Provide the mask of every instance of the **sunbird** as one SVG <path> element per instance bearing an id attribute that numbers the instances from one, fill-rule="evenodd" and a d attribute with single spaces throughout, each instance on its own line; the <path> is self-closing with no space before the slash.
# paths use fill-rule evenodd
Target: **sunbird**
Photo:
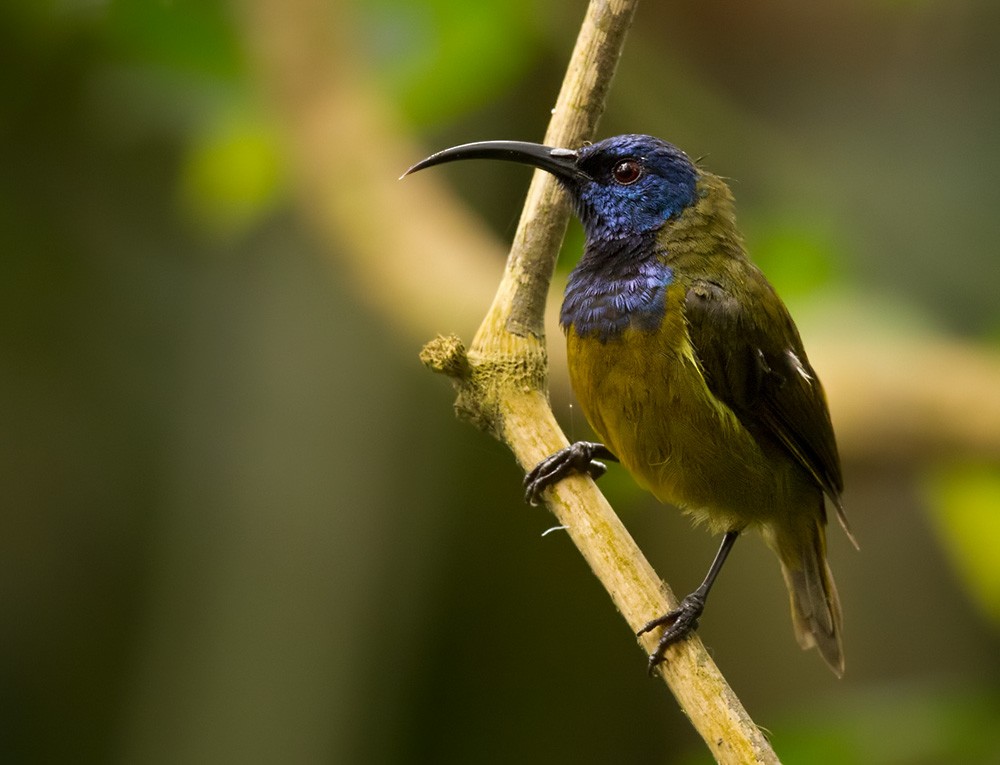
<path id="1" fill-rule="evenodd" d="M 480 141 L 443 150 L 414 165 L 407 173 L 458 159 L 499 159 L 534 166 L 555 175 L 568 194 L 586 233 L 585 251 L 568 278 L 559 320 L 566 336 L 571 383 L 582 410 L 601 442 L 578 441 L 543 460 L 525 478 L 526 499 L 534 504 L 545 489 L 571 473 L 585 472 L 596 478 L 605 472 L 604 460 L 619 461 L 643 488 L 724 536 L 703 583 L 670 612 L 649 621 L 637 634 L 664 628 L 647 665 L 651 673 L 669 647 L 696 630 L 710 590 L 739 534 L 755 528 L 777 555 L 790 596 L 792 621 L 798 642 L 805 649 L 815 646 L 838 678 L 844 672 L 841 605 L 826 558 L 826 499 L 830 501 L 848 538 L 856 545 L 842 506 L 843 476 L 825 394 L 786 306 L 748 254 L 735 220 L 733 196 L 724 179 L 701 168 L 676 146 L 651 136 L 629 133 L 572 149 L 515 141 Z"/>

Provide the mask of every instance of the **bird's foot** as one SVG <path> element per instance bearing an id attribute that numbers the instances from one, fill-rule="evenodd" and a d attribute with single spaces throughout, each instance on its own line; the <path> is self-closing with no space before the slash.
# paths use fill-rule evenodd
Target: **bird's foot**
<path id="1" fill-rule="evenodd" d="M 695 591 L 684 598 L 677 608 L 662 616 L 650 621 L 637 632 L 637 637 L 663 625 L 665 628 L 654 651 L 648 656 L 648 674 L 652 675 L 656 666 L 664 660 L 664 654 L 668 647 L 687 637 L 697 629 L 700 617 L 705 607 L 705 596 L 700 591 Z"/>
<path id="2" fill-rule="evenodd" d="M 595 480 L 606 472 L 608 467 L 597 458 L 614 461 L 618 460 L 603 444 L 585 441 L 578 441 L 549 456 L 527 473 L 524 480 L 525 500 L 532 505 L 538 504 L 541 493 L 548 487 L 574 473 L 587 473 Z"/>

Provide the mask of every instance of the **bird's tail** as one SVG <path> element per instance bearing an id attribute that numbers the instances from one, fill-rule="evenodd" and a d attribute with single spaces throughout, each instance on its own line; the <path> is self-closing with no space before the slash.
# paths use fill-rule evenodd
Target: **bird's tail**
<path id="1" fill-rule="evenodd" d="M 845 667 L 841 637 L 842 631 L 841 610 L 837 590 L 827 563 L 824 524 L 820 517 L 813 522 L 775 534 L 773 543 L 781 562 L 782 570 L 790 596 L 792 620 L 799 644 L 805 649 L 815 646 L 826 662 L 837 676 L 841 677 Z"/>

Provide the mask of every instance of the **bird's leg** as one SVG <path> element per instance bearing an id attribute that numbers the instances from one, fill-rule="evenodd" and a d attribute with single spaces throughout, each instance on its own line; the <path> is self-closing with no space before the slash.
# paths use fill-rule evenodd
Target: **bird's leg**
<path id="1" fill-rule="evenodd" d="M 607 468 L 600 460 L 619 461 L 604 444 L 594 442 L 578 441 L 549 456 L 527 473 L 524 480 L 525 500 L 532 505 L 537 504 L 542 491 L 570 474 L 585 473 L 596 479 L 605 473 Z"/>
<path id="2" fill-rule="evenodd" d="M 700 616 L 703 612 L 707 597 L 730 551 L 739 535 L 740 531 L 730 531 L 725 534 L 719 549 L 704 580 L 699 587 L 680 602 L 679 607 L 662 616 L 652 620 L 636 633 L 638 637 L 661 625 L 666 627 L 658 642 L 656 649 L 648 656 L 648 671 L 651 675 L 655 667 L 664 660 L 665 651 L 671 645 L 681 640 L 697 629 Z"/>

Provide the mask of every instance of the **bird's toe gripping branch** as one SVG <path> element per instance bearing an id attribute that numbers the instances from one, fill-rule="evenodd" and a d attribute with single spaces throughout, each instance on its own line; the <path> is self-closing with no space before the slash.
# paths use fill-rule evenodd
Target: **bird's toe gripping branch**
<path id="1" fill-rule="evenodd" d="M 666 627 L 648 661 L 648 674 L 652 674 L 657 664 L 663 662 L 666 649 L 671 645 L 685 638 L 697 629 L 709 593 L 731 550 L 740 534 L 740 530 L 732 530 L 725 534 L 709 570 L 700 586 L 682 600 L 677 608 L 662 616 L 650 621 L 636 633 L 640 636 L 661 625 Z"/>
<path id="2" fill-rule="evenodd" d="M 648 657 L 648 672 L 651 676 L 656 666 L 663 661 L 666 650 L 669 646 L 682 640 L 692 633 L 697 629 L 700 617 L 704 610 L 705 604 L 705 597 L 701 592 L 697 591 L 690 594 L 683 599 L 677 608 L 658 618 L 651 620 L 639 630 L 636 634 L 640 636 L 658 627 L 666 626 L 655 649 Z"/>
<path id="3" fill-rule="evenodd" d="M 537 505 L 541 494 L 545 489 L 572 474 L 586 473 L 596 480 L 607 471 L 606 465 L 598 460 L 618 461 L 616 456 L 602 443 L 579 441 L 552 454 L 527 473 L 523 482 L 526 502 L 532 505 Z"/>

